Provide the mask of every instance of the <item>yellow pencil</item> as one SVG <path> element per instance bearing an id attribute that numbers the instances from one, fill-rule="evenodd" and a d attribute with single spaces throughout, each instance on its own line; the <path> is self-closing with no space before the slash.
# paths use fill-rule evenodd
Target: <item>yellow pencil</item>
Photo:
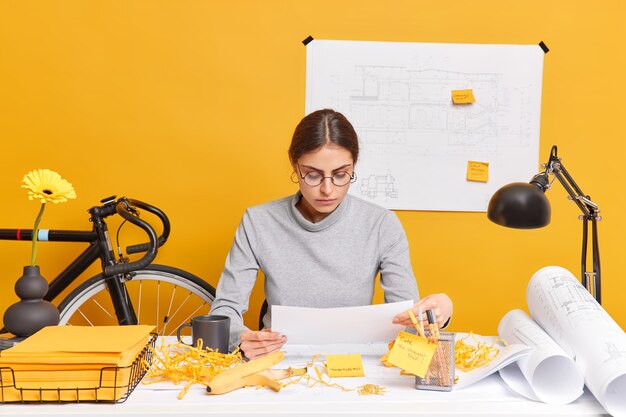
<path id="1" fill-rule="evenodd" d="M 416 318 L 411 308 L 408 312 L 409 316 L 419 335 L 421 337 L 425 338 L 425 337 L 424 331 L 421 324 Z"/>

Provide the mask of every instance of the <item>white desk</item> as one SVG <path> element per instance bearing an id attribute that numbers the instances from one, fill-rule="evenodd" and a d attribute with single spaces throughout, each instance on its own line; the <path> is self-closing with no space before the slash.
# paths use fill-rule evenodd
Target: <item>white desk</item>
<path id="1" fill-rule="evenodd" d="M 220 396 L 210 396 L 201 386 L 191 389 L 183 400 L 176 399 L 180 388 L 169 384 L 146 385 L 140 384 L 123 404 L 0 404 L 0 416 L 70 416 L 74 415 L 117 416 L 190 416 L 201 415 L 222 416 L 275 415 L 321 416 L 328 417 L 339 415 L 370 416 L 398 416 L 419 415 L 456 416 L 462 415 L 523 416 L 601 416 L 608 415 L 592 395 L 587 392 L 572 404 L 555 406 L 527 400 L 509 390 L 498 375 L 493 375 L 467 388 L 448 392 L 423 391 L 414 389 L 414 378 L 400 375 L 398 368 L 384 368 L 375 357 L 364 357 L 365 378 L 338 378 L 333 381 L 349 388 L 369 383 L 373 383 L 386 387 L 388 392 L 383 395 L 359 396 L 356 391 L 344 392 L 338 389 L 319 385 L 311 388 L 301 385 L 289 385 L 278 393 L 267 389 L 246 388 Z M 305 363 L 310 358 L 287 358 L 279 367 Z"/>

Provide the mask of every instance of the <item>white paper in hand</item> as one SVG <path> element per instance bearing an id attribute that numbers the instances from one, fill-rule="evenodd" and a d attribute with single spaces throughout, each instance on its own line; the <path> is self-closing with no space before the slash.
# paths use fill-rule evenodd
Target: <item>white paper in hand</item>
<path id="1" fill-rule="evenodd" d="M 271 315 L 272 319 L 272 330 L 287 336 L 289 344 L 312 345 L 316 344 L 366 343 L 389 342 L 395 339 L 399 331 L 404 330 L 405 326 L 392 323 L 393 317 L 411 308 L 414 304 L 412 300 L 376 305 L 334 308 L 313 308 L 272 305 Z"/>

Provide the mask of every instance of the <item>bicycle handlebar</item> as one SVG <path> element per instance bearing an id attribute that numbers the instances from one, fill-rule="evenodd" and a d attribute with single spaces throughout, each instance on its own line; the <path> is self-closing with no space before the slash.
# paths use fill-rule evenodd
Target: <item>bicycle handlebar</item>
<path id="1" fill-rule="evenodd" d="M 165 213 L 156 207 L 140 201 L 138 200 L 130 199 L 128 200 L 132 206 L 140 208 L 145 210 L 157 216 L 161 221 L 163 226 L 163 230 L 162 234 L 158 239 L 158 247 L 162 246 L 167 240 L 169 236 L 170 232 L 170 223 L 168 218 Z M 126 249 L 127 254 L 132 254 L 136 253 L 145 252 L 150 249 L 150 243 L 144 243 L 128 246 Z"/>
<path id="2" fill-rule="evenodd" d="M 170 222 L 166 215 L 159 209 L 146 203 L 134 199 L 121 198 L 112 206 L 121 217 L 139 227 L 145 231 L 149 239 L 148 243 L 133 245 L 127 248 L 127 254 L 142 252 L 147 252 L 140 260 L 113 265 L 109 265 L 105 267 L 105 275 L 111 276 L 136 270 L 143 268 L 150 264 L 156 256 L 158 248 L 166 242 L 170 232 Z M 161 236 L 157 238 L 156 232 L 152 226 L 132 213 L 131 208 L 134 207 L 141 208 L 159 217 L 163 225 L 163 232 Z"/>

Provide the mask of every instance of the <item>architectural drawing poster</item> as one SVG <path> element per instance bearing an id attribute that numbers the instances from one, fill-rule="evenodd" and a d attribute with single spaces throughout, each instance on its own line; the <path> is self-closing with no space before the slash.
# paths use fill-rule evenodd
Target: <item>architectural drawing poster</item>
<path id="1" fill-rule="evenodd" d="M 498 187 L 511 182 L 528 182 L 539 170 L 539 136 L 543 58 L 544 53 L 538 45 L 481 45 L 314 40 L 307 45 L 306 113 L 323 108 L 332 108 L 344 114 L 355 127 L 360 140 L 360 156 L 356 166 L 357 180 L 349 189 L 352 194 L 391 209 L 412 210 L 486 211 L 489 200 Z M 475 101 L 467 104 L 453 104 L 452 93 L 459 90 L 471 90 Z"/>

